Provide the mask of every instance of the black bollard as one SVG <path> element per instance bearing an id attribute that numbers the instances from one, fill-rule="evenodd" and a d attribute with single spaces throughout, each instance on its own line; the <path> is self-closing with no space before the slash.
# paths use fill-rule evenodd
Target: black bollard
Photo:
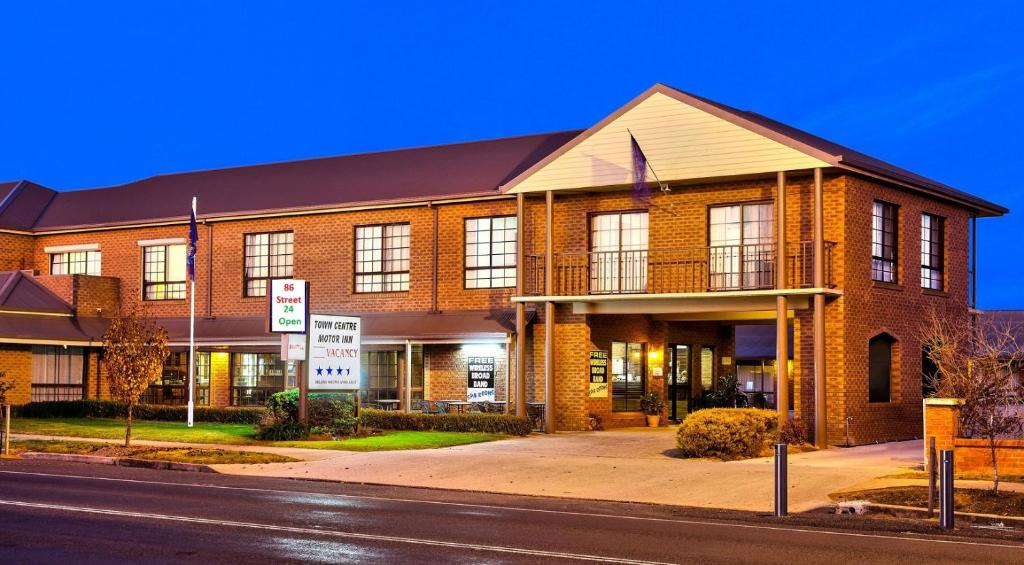
<path id="1" fill-rule="evenodd" d="M 774 513 L 776 517 L 784 517 L 788 515 L 788 455 L 786 443 L 779 443 L 775 445 L 775 511 Z"/>
<path id="2" fill-rule="evenodd" d="M 944 529 L 954 529 L 954 452 L 951 450 L 944 450 L 939 453 L 941 458 L 940 479 L 940 514 L 939 518 L 940 526 Z"/>

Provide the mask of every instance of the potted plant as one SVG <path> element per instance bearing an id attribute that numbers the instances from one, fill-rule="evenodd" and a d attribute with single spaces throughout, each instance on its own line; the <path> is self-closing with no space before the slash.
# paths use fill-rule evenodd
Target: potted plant
<path id="1" fill-rule="evenodd" d="M 660 422 L 660 418 L 664 403 L 660 395 L 656 392 L 651 391 L 641 398 L 641 408 L 646 417 L 648 427 L 657 427 Z"/>

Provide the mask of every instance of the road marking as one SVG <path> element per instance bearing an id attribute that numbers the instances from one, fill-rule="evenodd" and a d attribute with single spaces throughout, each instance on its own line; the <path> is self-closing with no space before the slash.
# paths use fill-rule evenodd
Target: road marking
<path id="1" fill-rule="evenodd" d="M 521 555 L 528 556 L 632 565 L 672 565 L 671 563 L 604 556 L 532 549 L 516 547 L 487 545 L 363 533 L 258 523 L 211 519 L 187 516 L 169 515 L 88 507 L 83 507 L 0 499 L 0 505 L 133 518 L 169 521 L 237 528 L 255 529 L 308 535 L 327 536 L 381 542 L 388 542 Z"/>
<path id="2" fill-rule="evenodd" d="M 205 484 L 195 484 L 110 477 L 103 477 L 6 470 L 0 470 L 0 474 L 25 475 L 168 486 L 200 488 L 266 493 L 319 496 L 333 498 L 355 499 L 458 507 L 598 518 L 654 522 L 700 526 L 715 526 L 733 528 L 801 533 L 861 538 L 899 540 L 958 545 L 1021 549 L 1024 545 L 981 542 L 924 537 L 821 530 L 718 521 L 620 515 L 603 513 L 528 508 L 468 503 L 424 500 L 365 495 L 341 494 L 279 489 L 267 489 Z"/>

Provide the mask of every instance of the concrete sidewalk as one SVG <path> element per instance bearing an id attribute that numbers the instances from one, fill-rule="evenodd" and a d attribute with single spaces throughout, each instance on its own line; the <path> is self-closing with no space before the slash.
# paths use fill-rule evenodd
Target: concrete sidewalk
<path id="1" fill-rule="evenodd" d="M 501 493 L 662 504 L 770 512 L 773 504 L 773 467 L 771 457 L 733 462 L 679 458 L 675 448 L 674 428 L 641 428 L 594 432 L 567 432 L 437 449 L 399 451 L 359 452 L 255 446 L 134 441 L 137 445 L 185 446 L 276 453 L 302 460 L 294 463 L 212 466 L 225 474 L 326 480 Z M 829 493 L 847 490 L 919 464 L 922 442 L 912 441 L 790 455 L 790 509 L 797 512 L 830 504 Z M 118 440 L 96 440 L 11 434 L 15 439 L 56 439 L 118 443 Z"/>

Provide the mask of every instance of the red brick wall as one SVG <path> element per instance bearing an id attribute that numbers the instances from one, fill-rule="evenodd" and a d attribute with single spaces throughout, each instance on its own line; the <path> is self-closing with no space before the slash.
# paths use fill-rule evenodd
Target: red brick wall
<path id="1" fill-rule="evenodd" d="M 34 236 L 5 233 L 0 233 L 0 271 L 21 270 L 30 270 L 34 268 L 33 256 L 32 252 L 34 244 Z"/>
<path id="2" fill-rule="evenodd" d="M 468 356 L 495 357 L 495 401 L 506 401 L 508 366 L 507 353 L 503 346 L 495 345 L 468 345 L 446 344 L 444 345 L 428 345 L 424 347 L 425 379 L 425 393 L 430 400 L 456 399 L 465 400 L 467 395 L 468 373 Z"/>
<path id="3" fill-rule="evenodd" d="M 954 399 L 928 399 L 924 403 L 925 441 L 924 461 L 928 464 L 928 440 L 934 436 L 936 443 L 936 451 L 954 449 L 954 466 L 957 474 L 988 474 L 992 472 L 991 449 L 988 440 L 958 437 L 958 407 Z M 996 441 L 996 458 L 1001 475 L 1017 475 L 1024 474 L 1024 439 L 1002 439 Z"/>
<path id="4" fill-rule="evenodd" d="M 31 398 L 31 382 L 32 364 L 31 347 L 26 345 L 1 344 L 0 349 L 0 370 L 6 373 L 5 378 L 14 384 L 13 388 L 6 393 L 7 403 L 16 405 L 27 403 Z"/>

